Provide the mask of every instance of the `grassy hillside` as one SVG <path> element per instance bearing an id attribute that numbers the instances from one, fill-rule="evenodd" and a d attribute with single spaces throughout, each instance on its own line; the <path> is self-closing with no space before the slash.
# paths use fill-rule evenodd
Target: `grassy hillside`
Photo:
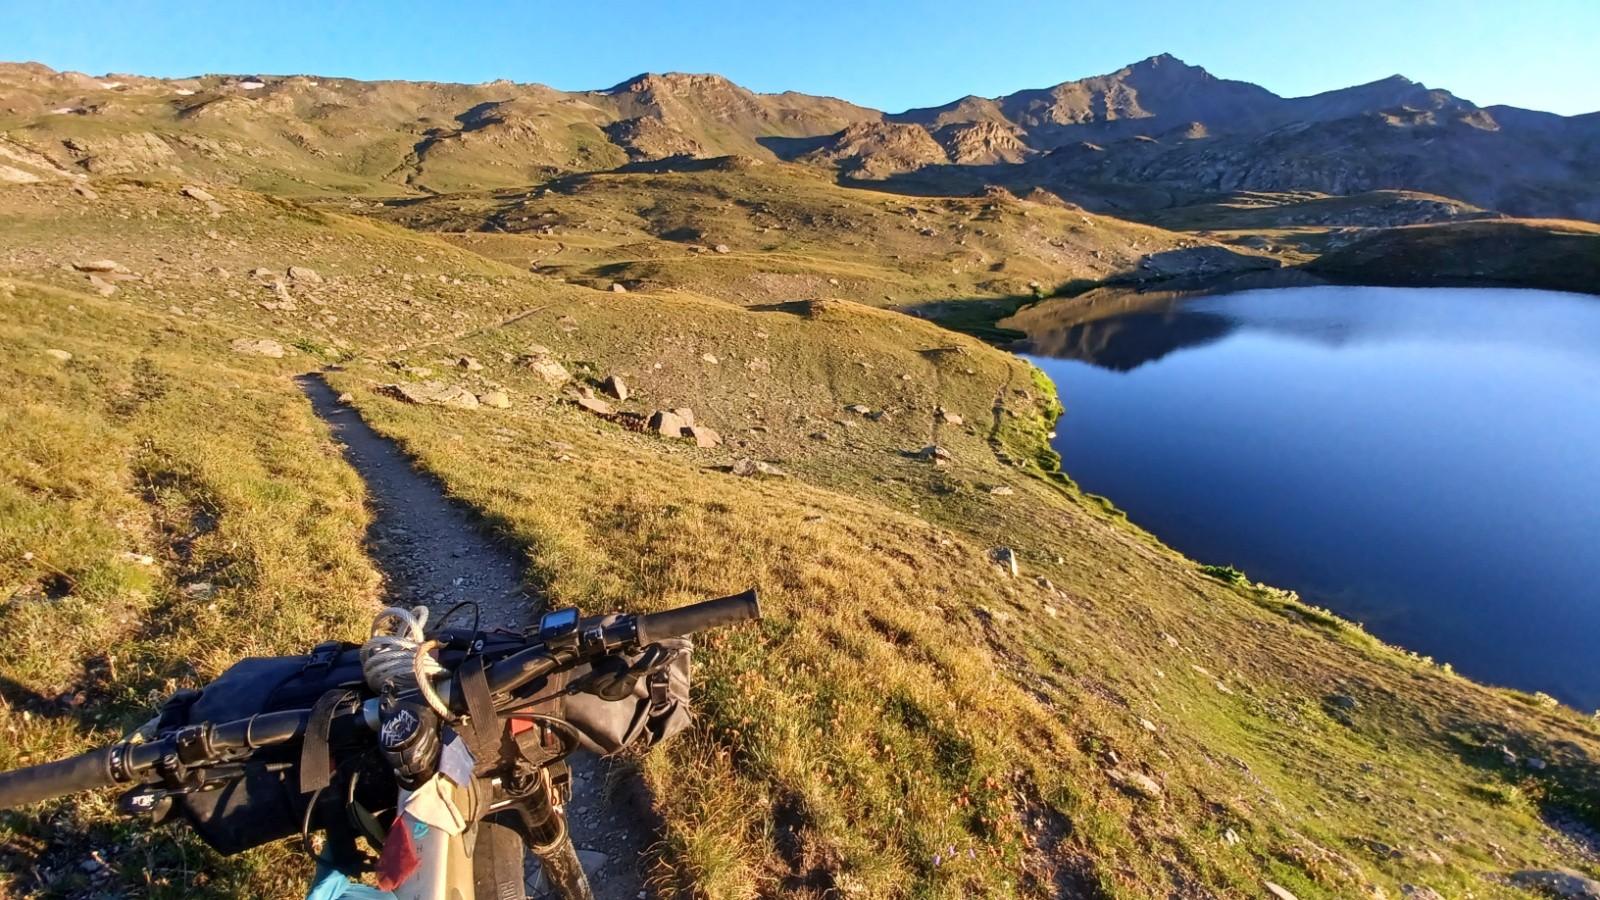
<path id="1" fill-rule="evenodd" d="M 1399 896 L 1402 884 L 1426 884 L 1446 896 L 1521 897 L 1504 873 L 1559 864 L 1600 870 L 1545 814 L 1600 820 L 1600 732 L 1591 718 L 1521 695 L 1476 685 L 1272 589 L 1209 575 L 1061 477 L 1044 438 L 1058 408 L 1050 384 L 1021 360 L 916 318 L 850 301 L 762 303 L 677 289 L 620 293 L 564 283 L 423 236 L 240 192 L 216 190 L 219 214 L 170 184 L 96 183 L 92 200 L 59 185 L 0 189 L 0 343 L 4 520 L 0 559 L 5 634 L 17 636 L 0 668 L 1 767 L 48 758 L 115 736 L 151 697 L 213 674 L 237 653 L 301 649 L 318 637 L 356 637 L 379 597 L 362 545 L 362 491 L 289 377 L 336 361 L 330 381 L 521 553 L 554 603 L 644 611 L 757 585 L 764 591 L 766 622 L 710 639 L 698 658 L 699 727 L 643 764 L 665 824 L 657 884 L 703 897 L 1260 897 L 1268 880 L 1303 898 Z M 12 893 L 288 896 L 309 865 L 283 848 L 222 862 L 172 831 L 149 836 L 110 818 L 108 799 L 93 796 L 0 817 L 0 863 Z M 637 390 L 624 412 L 688 405 L 726 441 L 714 450 L 654 437 L 587 414 L 516 359 L 541 344 L 583 380 L 618 374 Z M 378 388 L 408 378 L 507 391 L 509 410 L 405 406 Z M 105 257 L 132 271 L 97 276 L 117 290 L 105 296 L 73 265 Z M 742 456 L 777 464 L 788 477 L 746 480 L 726 471 Z M 279 341 L 279 359 L 234 352 L 239 338 Z M 1500 747 L 1547 762 L 1542 770 L 1504 764 Z M 997 547 L 1015 551 L 1018 576 L 992 561 Z M 916 457 L 932 442 L 950 452 L 943 466 Z M 453 363 L 466 354 L 486 367 L 471 373 Z M 93 847 L 110 870 L 82 865 Z M 821 272 L 841 265 L 818 250 Z"/>
<path id="2" fill-rule="evenodd" d="M 876 306 L 913 307 L 947 300 L 1031 297 L 1071 280 L 1146 279 L 1273 267 L 1277 261 L 1253 251 L 1232 251 L 1209 240 L 1085 212 L 1044 193 L 1025 200 L 999 188 L 966 198 L 919 198 L 840 186 L 826 173 L 800 166 L 728 158 L 710 163 L 568 176 L 525 190 L 396 201 L 358 211 L 415 229 L 438 232 L 454 243 L 522 268 L 602 289 L 687 290 L 747 305 L 831 296 Z"/>
<path id="3" fill-rule="evenodd" d="M 1587 222 L 1521 219 L 1432 224 L 1398 228 L 1369 234 L 1319 258 L 1310 269 L 1327 277 L 1363 283 L 1409 285 L 1494 283 L 1555 290 L 1600 293 L 1600 227 Z"/>

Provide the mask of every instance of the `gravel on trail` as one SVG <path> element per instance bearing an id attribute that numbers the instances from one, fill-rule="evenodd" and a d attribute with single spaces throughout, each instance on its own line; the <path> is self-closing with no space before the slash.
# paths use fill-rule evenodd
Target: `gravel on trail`
<path id="1" fill-rule="evenodd" d="M 344 457 L 364 480 L 373 517 L 368 533 L 368 552 L 386 578 L 386 603 L 408 607 L 423 604 L 436 616 L 467 599 L 480 604 L 480 627 L 521 631 L 533 624 L 543 605 L 540 596 L 527 590 L 523 561 L 516 553 L 486 537 L 466 508 L 450 500 L 437 480 L 418 470 L 394 442 L 378 434 L 317 375 L 304 375 L 296 381 L 343 450 Z M 656 841 L 649 824 L 649 798 L 638 778 L 623 767 L 584 753 L 572 758 L 573 795 L 567 809 L 572 837 L 599 900 L 634 900 L 647 895 L 643 868 L 645 851 Z M 530 897 L 544 896 L 532 856 L 528 868 Z"/>

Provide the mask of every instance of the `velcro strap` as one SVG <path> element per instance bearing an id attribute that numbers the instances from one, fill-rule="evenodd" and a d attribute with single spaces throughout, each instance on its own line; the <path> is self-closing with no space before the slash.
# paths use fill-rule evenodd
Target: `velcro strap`
<path id="1" fill-rule="evenodd" d="M 457 682 L 466 705 L 469 718 L 468 726 L 461 735 L 475 759 L 482 762 L 490 759 L 499 744 L 500 734 L 500 723 L 495 715 L 492 698 L 486 681 L 483 655 L 475 653 L 467 657 L 457 669 Z"/>
<path id="2" fill-rule="evenodd" d="M 324 693 L 312 707 L 302 742 L 299 770 L 301 794 L 309 793 L 326 788 L 332 782 L 332 764 L 330 742 L 331 724 L 337 709 L 354 693 L 348 690 L 336 689 Z"/>

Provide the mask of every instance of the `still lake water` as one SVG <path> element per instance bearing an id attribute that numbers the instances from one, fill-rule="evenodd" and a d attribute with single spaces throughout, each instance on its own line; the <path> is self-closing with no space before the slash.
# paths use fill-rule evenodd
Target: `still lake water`
<path id="1" fill-rule="evenodd" d="M 1413 289 L 1317 286 L 1146 301 L 1094 321 L 1069 324 L 1082 310 L 1054 321 L 1044 305 L 1018 318 L 1033 340 L 1029 357 L 1057 383 L 1065 409 L 1055 444 L 1067 472 L 1086 490 L 1105 495 L 1165 542 L 1199 561 L 1230 565 L 1360 622 L 1379 636 L 1491 683 L 1548 692 L 1586 712 L 1600 704 L 1600 297 L 1504 289 Z"/>

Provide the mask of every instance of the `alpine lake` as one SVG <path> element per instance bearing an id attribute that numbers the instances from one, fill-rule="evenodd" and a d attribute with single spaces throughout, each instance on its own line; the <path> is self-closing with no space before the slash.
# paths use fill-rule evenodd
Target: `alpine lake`
<path id="1" fill-rule="evenodd" d="M 1000 323 L 1029 335 L 1015 347 L 1053 379 L 1065 408 L 1054 441 L 1065 471 L 1086 491 L 1104 496 L 1163 542 L 1203 563 L 1229 566 L 1364 625 L 1372 634 L 1488 683 L 1547 693 L 1586 712 L 1600 708 L 1600 297 L 1502 288 L 1390 288 L 1313 285 L 1150 293 L 1105 289 L 1077 298 L 1043 301 Z"/>

